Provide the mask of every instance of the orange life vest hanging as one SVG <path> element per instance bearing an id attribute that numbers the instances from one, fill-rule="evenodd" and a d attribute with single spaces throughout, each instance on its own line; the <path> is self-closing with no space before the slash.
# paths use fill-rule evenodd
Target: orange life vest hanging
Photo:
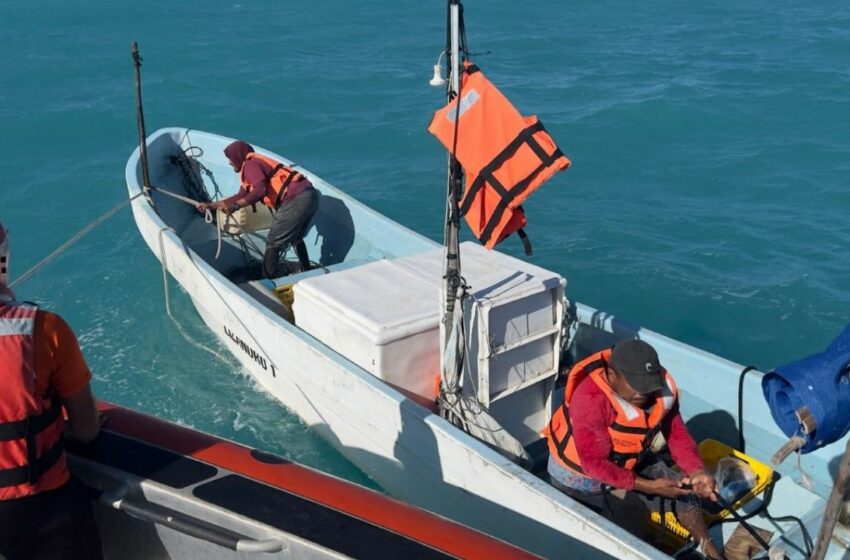
<path id="1" fill-rule="evenodd" d="M 455 150 L 455 156 L 466 172 L 466 188 L 459 207 L 473 233 L 487 248 L 491 248 L 511 234 L 520 231 L 526 224 L 526 218 L 520 205 L 535 190 L 558 171 L 565 170 L 570 164 L 536 116 L 523 117 L 510 102 L 483 74 L 477 67 L 467 62 L 464 68 L 460 91 L 460 107 L 455 99 L 436 112 L 428 129 L 450 151 Z"/>
<path id="2" fill-rule="evenodd" d="M 269 157 L 254 152 L 250 152 L 245 158 L 245 162 L 251 159 L 256 159 L 265 162 L 272 170 L 270 175 L 269 184 L 265 195 L 262 200 L 264 204 L 273 210 L 277 209 L 290 183 L 304 179 L 303 175 Z M 245 178 L 243 171 L 240 175 L 241 186 L 247 191 L 251 191 L 252 185 Z"/>
<path id="3" fill-rule="evenodd" d="M 578 386 L 589 377 L 608 398 L 616 414 L 615 420 L 608 428 L 612 443 L 611 460 L 618 465 L 629 470 L 635 467 L 649 448 L 656 434 L 660 431 L 662 422 L 675 405 L 677 397 L 677 388 L 672 376 L 665 370 L 665 388 L 660 391 L 651 407 L 645 410 L 634 406 L 620 397 L 608 383 L 604 373 L 612 351 L 608 349 L 592 355 L 574 366 L 569 372 L 562 405 L 554 412 L 546 432 L 550 453 L 563 466 L 580 474 L 584 474 L 572 434 L 568 407 Z"/>
<path id="4" fill-rule="evenodd" d="M 33 333 L 37 307 L 0 300 L 0 385 L 3 389 L 0 393 L 0 500 L 16 499 L 60 487 L 69 479 L 63 447 L 64 420 L 58 398 L 45 398 L 36 393 L 34 359 Z"/>

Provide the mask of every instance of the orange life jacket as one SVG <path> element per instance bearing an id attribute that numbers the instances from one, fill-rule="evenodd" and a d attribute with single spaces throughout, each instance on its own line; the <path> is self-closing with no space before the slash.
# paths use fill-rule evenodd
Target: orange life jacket
<path id="1" fill-rule="evenodd" d="M 0 411 L 0 500 L 11 500 L 58 488 L 69 480 L 63 444 L 64 421 L 58 397 L 45 398 L 36 393 L 35 378 L 33 334 L 37 310 L 35 306 L 0 300 Z"/>
<path id="2" fill-rule="evenodd" d="M 611 460 L 619 466 L 631 470 L 636 466 L 647 452 L 665 417 L 675 405 L 677 397 L 677 388 L 672 376 L 665 370 L 666 387 L 659 393 L 651 407 L 645 410 L 630 404 L 617 394 L 607 381 L 605 371 L 612 352 L 608 349 L 592 355 L 574 366 L 568 374 L 563 403 L 554 413 L 546 431 L 550 452 L 561 465 L 578 473 L 584 474 L 574 441 L 568 407 L 578 386 L 587 379 L 596 384 L 608 398 L 616 413 L 615 421 L 607 428 L 612 442 Z"/>
<path id="3" fill-rule="evenodd" d="M 269 183 L 266 193 L 262 200 L 264 204 L 273 210 L 277 209 L 280 203 L 281 199 L 285 196 L 286 190 L 290 183 L 301 180 L 305 178 L 302 174 L 284 165 L 269 157 L 254 152 L 250 152 L 245 158 L 245 162 L 252 159 L 256 159 L 265 162 L 271 169 Z M 250 191 L 254 187 L 245 179 L 244 172 L 244 163 L 240 175 L 241 185 L 246 191 Z"/>
<path id="4" fill-rule="evenodd" d="M 526 225 L 526 218 L 520 205 L 535 190 L 558 171 L 565 170 L 570 164 L 536 116 L 523 117 L 510 102 L 483 74 L 477 67 L 467 62 L 464 67 L 460 91 L 460 109 L 456 98 L 436 112 L 428 129 L 460 162 L 466 174 L 466 188 L 459 207 L 473 233 L 486 247 L 491 248 L 514 232 L 519 232 L 526 246 L 526 252 L 530 254 L 530 248 L 521 229 Z"/>

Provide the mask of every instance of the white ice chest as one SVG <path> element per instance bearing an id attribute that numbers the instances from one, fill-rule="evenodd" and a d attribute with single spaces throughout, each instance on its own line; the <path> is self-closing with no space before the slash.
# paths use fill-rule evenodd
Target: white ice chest
<path id="1" fill-rule="evenodd" d="M 440 364 L 440 293 L 443 268 L 443 249 L 397 259 L 378 261 L 326 275 L 307 278 L 295 284 L 293 310 L 299 327 L 361 367 L 418 400 L 434 401 Z M 465 306 L 470 367 L 464 383 L 466 391 L 471 380 L 482 403 L 486 405 L 539 381 L 553 378 L 557 369 L 565 280 L 557 274 L 471 242 L 461 243 L 462 274 L 471 289 L 472 299 Z"/>

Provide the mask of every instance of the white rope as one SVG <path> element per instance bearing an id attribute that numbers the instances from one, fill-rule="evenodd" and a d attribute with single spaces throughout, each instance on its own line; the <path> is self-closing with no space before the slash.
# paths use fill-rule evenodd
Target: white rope
<path id="1" fill-rule="evenodd" d="M 197 208 L 201 203 L 193 199 L 165 190 L 155 187 L 150 187 L 148 188 L 144 188 L 145 191 L 150 190 L 176 199 L 188 203 Z"/>
<path id="2" fill-rule="evenodd" d="M 228 362 L 227 358 L 221 354 L 197 341 L 189 334 L 171 313 L 170 304 L 170 299 L 168 287 L 168 281 L 166 257 L 163 240 L 163 233 L 166 231 L 174 231 L 171 227 L 165 226 L 158 231 L 158 238 L 160 250 L 160 258 L 162 266 L 164 296 L 165 304 L 167 313 L 185 340 L 194 346 L 216 357 L 224 362 Z"/>
<path id="3" fill-rule="evenodd" d="M 124 207 L 130 204 L 136 198 L 143 193 L 138 193 L 127 200 L 122 202 L 100 216 L 81 230 L 66 242 L 32 267 L 19 277 L 9 284 L 9 288 L 13 288 L 18 284 L 24 281 L 51 262 L 96 227 L 105 221 Z"/>
<path id="4" fill-rule="evenodd" d="M 174 232 L 173 227 L 165 226 L 158 231 L 158 239 L 160 250 L 160 259 L 162 267 L 162 275 L 163 281 L 164 297 L 167 314 L 173 319 L 170 307 L 170 301 L 167 277 L 167 266 L 163 240 L 163 233 L 169 230 Z"/>

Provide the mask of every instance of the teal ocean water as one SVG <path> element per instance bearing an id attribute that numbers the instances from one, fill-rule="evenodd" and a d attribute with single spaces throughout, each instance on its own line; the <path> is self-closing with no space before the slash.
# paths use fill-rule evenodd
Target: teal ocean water
<path id="1" fill-rule="evenodd" d="M 574 163 L 527 202 L 535 263 L 565 274 L 571 297 L 722 356 L 765 369 L 822 349 L 850 319 L 850 188 L 850 11 L 844 3 L 753 2 L 521 2 L 469 0 L 466 6 L 467 36 L 476 61 L 524 113 L 537 113 Z M 99 215 L 125 199 L 124 164 L 137 142 L 130 43 L 138 39 L 143 58 L 144 98 L 148 132 L 163 126 L 186 126 L 241 138 L 289 156 L 375 209 L 432 238 L 441 240 L 445 154 L 424 129 L 442 94 L 426 84 L 445 40 L 445 6 L 441 1 L 367 2 L 324 1 L 84 2 L 7 0 L 0 5 L 0 178 L 0 218 L 12 232 L 12 274 L 25 271 Z M 160 268 L 125 209 L 20 287 L 18 294 L 62 313 L 75 328 L 95 376 L 94 387 L 100 397 L 278 453 L 358 482 L 373 483 L 255 385 L 205 328 L 184 294 L 172 284 L 172 301 L 180 328 L 165 315 Z M 520 256 L 519 242 L 510 239 L 502 250 Z"/>

